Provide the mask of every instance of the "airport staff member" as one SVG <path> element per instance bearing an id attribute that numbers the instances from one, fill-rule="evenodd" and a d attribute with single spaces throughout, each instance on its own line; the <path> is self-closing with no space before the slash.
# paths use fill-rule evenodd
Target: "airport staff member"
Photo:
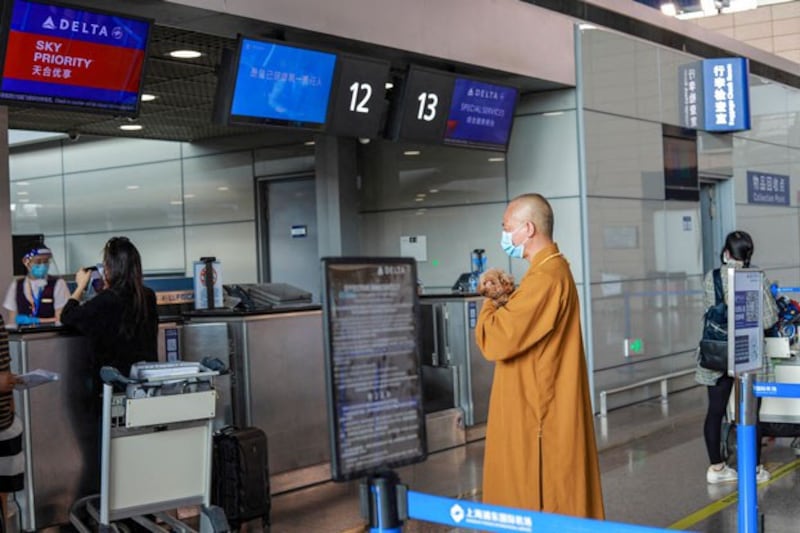
<path id="1" fill-rule="evenodd" d="M 498 308 L 490 298 L 484 301 L 476 326 L 476 340 L 486 359 L 495 363 L 486 435 L 483 477 L 483 503 L 590 518 L 604 519 L 604 510 L 587 370 L 582 342 L 578 293 L 567 262 L 552 239 L 553 213 L 548 201 L 539 194 L 526 194 L 514 198 L 508 205 L 503 218 L 502 248 L 513 258 L 523 258 L 530 262 L 528 270 L 506 304 Z"/>
<path id="2" fill-rule="evenodd" d="M 4 307 L 10 311 L 10 319 L 18 325 L 36 325 L 42 323 L 50 323 L 59 322 L 61 311 L 69 297 L 69 292 L 66 282 L 62 279 L 48 274 L 52 253 L 50 249 L 44 246 L 37 246 L 23 256 L 22 261 L 27 270 L 27 276 L 14 280 L 9 287 L 4 302 Z"/>

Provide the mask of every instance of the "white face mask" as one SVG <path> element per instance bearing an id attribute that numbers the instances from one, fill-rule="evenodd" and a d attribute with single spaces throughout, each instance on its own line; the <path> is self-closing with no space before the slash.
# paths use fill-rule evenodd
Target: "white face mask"
<path id="1" fill-rule="evenodd" d="M 524 244 L 528 239 L 526 238 L 522 243 L 515 245 L 513 243 L 513 234 L 517 232 L 525 224 L 521 224 L 513 232 L 502 231 L 501 240 L 501 246 L 506 254 L 510 257 L 515 258 L 523 258 L 524 248 Z"/>

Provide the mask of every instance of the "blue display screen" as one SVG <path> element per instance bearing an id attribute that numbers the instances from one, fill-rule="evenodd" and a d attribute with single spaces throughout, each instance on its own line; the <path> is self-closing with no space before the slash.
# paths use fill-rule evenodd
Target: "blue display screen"
<path id="1" fill-rule="evenodd" d="M 234 123 L 240 118 L 246 121 L 290 123 L 295 122 L 321 126 L 325 123 L 336 61 L 334 54 L 250 39 L 242 39 L 240 47 L 230 114 Z"/>
<path id="2" fill-rule="evenodd" d="M 457 78 L 454 85 L 444 142 L 451 144 L 457 144 L 503 150 L 507 147 L 517 98 L 517 89 L 510 87 L 497 85 L 469 79 Z"/>

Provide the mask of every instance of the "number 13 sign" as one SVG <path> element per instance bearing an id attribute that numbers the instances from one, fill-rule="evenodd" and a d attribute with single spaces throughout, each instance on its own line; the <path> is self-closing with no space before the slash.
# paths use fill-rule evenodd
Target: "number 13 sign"
<path id="1" fill-rule="evenodd" d="M 401 111 L 399 137 L 411 141 L 441 143 L 446 127 L 454 81 L 453 77 L 446 73 L 412 66 L 409 70 L 406 78 Z"/>

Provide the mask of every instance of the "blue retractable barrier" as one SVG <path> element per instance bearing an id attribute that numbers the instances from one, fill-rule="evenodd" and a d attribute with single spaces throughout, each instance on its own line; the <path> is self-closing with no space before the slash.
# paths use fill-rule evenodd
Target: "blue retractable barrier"
<path id="1" fill-rule="evenodd" d="M 800 398 L 800 384 L 793 384 L 762 382 L 754 382 L 754 376 L 750 373 L 746 373 L 741 376 L 740 383 L 740 421 L 737 426 L 738 465 L 738 483 L 739 495 L 738 506 L 738 533 L 758 533 L 758 504 L 756 482 L 756 424 L 756 403 L 755 398 L 762 397 L 791 398 Z"/>
<path id="2" fill-rule="evenodd" d="M 542 533 L 665 533 L 669 530 L 650 527 L 537 512 L 431 495 L 407 490 L 393 471 L 387 471 L 361 482 L 361 514 L 369 520 L 370 533 L 401 533 L 404 519 L 413 519 L 466 529 L 494 532 Z"/>

